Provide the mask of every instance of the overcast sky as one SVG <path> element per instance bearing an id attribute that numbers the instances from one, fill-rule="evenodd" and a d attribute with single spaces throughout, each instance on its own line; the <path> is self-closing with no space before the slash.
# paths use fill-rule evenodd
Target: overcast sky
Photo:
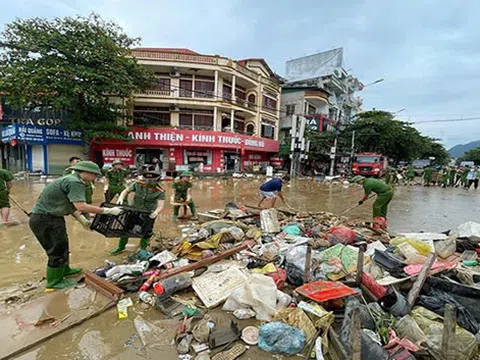
<path id="1" fill-rule="evenodd" d="M 385 81 L 367 88 L 360 94 L 364 99 L 364 109 L 374 108 L 395 111 L 405 108 L 398 116 L 401 120 L 418 121 L 480 117 L 479 91 L 480 87 L 480 29 L 478 17 L 480 6 L 478 1 L 424 1 L 347 0 L 327 1 L 309 0 L 299 1 L 281 0 L 97 0 L 0 0 L 0 28 L 17 17 L 51 17 L 89 13 L 93 11 L 120 24 L 129 35 L 142 37 L 142 46 L 155 47 L 184 47 L 206 54 L 218 54 L 232 58 L 263 57 L 277 73 L 284 75 L 286 60 L 337 47 L 344 46 L 345 68 L 366 84 L 383 77 Z M 424 134 L 439 138 L 447 147 L 480 139 L 480 120 L 449 123 L 426 123 L 417 126 Z"/>

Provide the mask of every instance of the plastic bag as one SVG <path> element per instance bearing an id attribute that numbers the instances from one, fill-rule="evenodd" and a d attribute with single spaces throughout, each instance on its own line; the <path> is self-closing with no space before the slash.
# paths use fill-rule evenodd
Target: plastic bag
<path id="1" fill-rule="evenodd" d="M 299 329 L 302 329 L 306 336 L 307 343 L 314 340 L 314 337 L 316 333 L 316 329 L 314 325 L 306 313 L 302 309 L 298 308 L 287 308 L 280 311 L 275 314 L 273 321 L 280 321 Z"/>
<path id="2" fill-rule="evenodd" d="M 290 235 L 299 236 L 301 235 L 301 231 L 300 227 L 296 224 L 291 224 L 284 227 L 283 227 L 282 231 L 287 234 Z"/>
<path id="3" fill-rule="evenodd" d="M 326 235 L 327 240 L 333 245 L 340 243 L 343 244 L 352 244 L 358 241 L 362 241 L 360 240 L 364 237 L 350 228 L 343 226 L 338 226 L 330 228 L 327 232 Z"/>
<path id="4" fill-rule="evenodd" d="M 229 228 L 225 228 L 221 230 L 221 233 L 228 233 L 232 236 L 235 241 L 241 241 L 245 235 L 244 231 L 240 228 L 235 226 L 233 226 Z"/>
<path id="5" fill-rule="evenodd" d="M 277 211 L 274 209 L 265 209 L 267 210 L 262 210 L 260 213 L 261 227 L 262 231 L 263 231 L 267 233 L 276 233 L 280 232 L 280 227 L 277 215 L 278 215 Z"/>
<path id="6" fill-rule="evenodd" d="M 405 337 L 414 343 L 419 346 L 426 344 L 428 340 L 427 338 L 421 329 L 411 316 L 407 314 L 403 317 L 396 323 L 395 328 L 397 330 L 399 337 Z"/>
<path id="7" fill-rule="evenodd" d="M 244 286 L 237 289 L 229 296 L 222 309 L 226 311 L 234 311 L 238 309 L 252 308 L 255 312 L 258 320 L 270 321 L 276 310 L 277 296 L 277 288 L 275 283 L 272 278 L 259 274 L 252 274 L 249 278 Z"/>
<path id="8" fill-rule="evenodd" d="M 424 241 L 420 240 L 405 238 L 395 238 L 390 241 L 390 244 L 396 247 L 400 244 L 406 242 L 410 245 L 417 250 L 420 255 L 427 256 L 429 253 L 434 251 L 434 248 L 431 247 L 429 243 Z"/>
<path id="9" fill-rule="evenodd" d="M 480 223 L 479 223 L 472 221 L 468 221 L 458 226 L 456 230 L 456 235 L 460 238 L 468 238 L 473 236 L 480 237 Z"/>
<path id="10" fill-rule="evenodd" d="M 429 347 L 438 352 L 441 352 L 441 347 L 443 335 L 443 319 L 438 315 L 422 307 L 416 307 L 412 310 L 411 315 L 414 320 L 427 337 L 427 343 Z M 455 350 L 456 360 L 465 360 L 469 359 L 476 348 L 476 341 L 475 336 L 461 327 L 457 326 L 456 328 L 455 341 L 453 344 Z"/>
<path id="11" fill-rule="evenodd" d="M 454 236 L 449 236 L 446 240 L 436 241 L 434 242 L 435 250 L 436 253 L 439 257 L 444 259 L 447 258 L 455 253 L 457 245 L 456 242 L 456 237 Z"/>
<path id="12" fill-rule="evenodd" d="M 262 325 L 259 329 L 259 338 L 258 345 L 261 350 L 273 353 L 283 353 L 287 355 L 294 355 L 300 353 L 303 349 L 305 347 L 306 341 L 303 331 L 281 322 L 272 322 Z"/>

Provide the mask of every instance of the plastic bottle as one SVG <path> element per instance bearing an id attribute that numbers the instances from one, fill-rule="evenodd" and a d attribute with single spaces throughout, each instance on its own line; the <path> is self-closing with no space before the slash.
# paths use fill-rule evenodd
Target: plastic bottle
<path id="1" fill-rule="evenodd" d="M 140 292 L 143 292 L 148 290 L 152 285 L 154 281 L 155 277 L 156 277 L 160 274 L 160 270 L 155 270 L 150 276 L 143 284 L 139 289 Z"/>
<path id="2" fill-rule="evenodd" d="M 143 291 L 138 294 L 140 300 L 145 303 L 153 306 L 155 303 L 155 298 L 150 294 L 147 292 Z"/>
<path id="3" fill-rule="evenodd" d="M 192 285 L 192 280 L 191 276 L 187 273 L 182 273 L 169 278 L 163 280 L 153 284 L 153 288 L 156 294 L 161 295 L 165 294 L 166 295 L 170 295 L 176 292 L 187 288 Z"/>

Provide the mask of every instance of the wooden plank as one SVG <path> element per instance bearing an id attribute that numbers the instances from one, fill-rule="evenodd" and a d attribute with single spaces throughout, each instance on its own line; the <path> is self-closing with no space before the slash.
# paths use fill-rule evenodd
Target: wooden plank
<path id="1" fill-rule="evenodd" d="M 333 328 L 331 325 L 328 330 L 328 339 L 332 346 L 332 349 L 338 358 L 343 360 L 344 359 L 348 359 L 348 356 L 343 344 L 340 340 L 339 336 Z"/>
<path id="2" fill-rule="evenodd" d="M 115 302 L 116 302 L 122 298 L 124 291 L 112 283 L 109 282 L 93 273 L 89 272 L 85 272 L 85 283 L 89 286 L 93 288 L 101 293 L 108 298 Z"/>
<path id="3" fill-rule="evenodd" d="M 364 258 L 365 246 L 360 246 L 358 255 L 357 260 L 356 280 L 356 286 L 360 286 L 362 283 L 362 278 L 364 262 Z"/>
<path id="4" fill-rule="evenodd" d="M 311 260 L 312 254 L 312 247 L 307 243 L 306 258 L 305 269 L 304 278 L 304 282 L 309 284 L 310 280 Z"/>
<path id="5" fill-rule="evenodd" d="M 350 335 L 351 351 L 351 355 L 350 360 L 361 360 L 361 329 L 360 312 L 360 308 L 354 308 L 352 315 L 352 322 Z"/>
<path id="6" fill-rule="evenodd" d="M 451 304 L 445 304 L 444 318 L 442 344 L 442 355 L 445 360 L 454 360 L 456 356 L 454 346 L 455 342 L 456 330 L 456 308 Z"/>
<path id="7" fill-rule="evenodd" d="M 419 274 L 417 279 L 413 285 L 408 295 L 408 299 L 409 309 L 411 310 L 425 282 L 431 267 L 435 261 L 436 257 L 435 253 L 431 252 L 428 256 Z"/>
<path id="8" fill-rule="evenodd" d="M 252 243 L 247 241 L 242 244 L 231 249 L 230 249 L 211 257 L 189 265 L 171 270 L 160 274 L 156 279 L 156 281 L 170 277 L 181 273 L 195 270 L 199 268 L 207 266 L 214 263 L 218 261 L 229 257 L 239 252 L 248 248 Z"/>

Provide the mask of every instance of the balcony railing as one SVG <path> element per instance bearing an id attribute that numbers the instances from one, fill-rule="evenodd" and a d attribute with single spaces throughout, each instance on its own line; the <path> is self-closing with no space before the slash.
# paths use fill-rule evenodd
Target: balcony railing
<path id="1" fill-rule="evenodd" d="M 150 97 L 173 97 L 174 95 L 174 90 L 155 90 L 151 89 L 149 90 L 145 90 L 141 92 L 137 93 L 137 95 L 145 96 Z"/>
<path id="2" fill-rule="evenodd" d="M 201 55 L 189 54 L 185 54 L 166 52 L 162 52 L 142 50 L 133 50 L 133 56 L 139 59 L 150 59 L 170 61 L 188 62 L 192 63 L 215 64 L 219 63 L 217 57 Z"/>

